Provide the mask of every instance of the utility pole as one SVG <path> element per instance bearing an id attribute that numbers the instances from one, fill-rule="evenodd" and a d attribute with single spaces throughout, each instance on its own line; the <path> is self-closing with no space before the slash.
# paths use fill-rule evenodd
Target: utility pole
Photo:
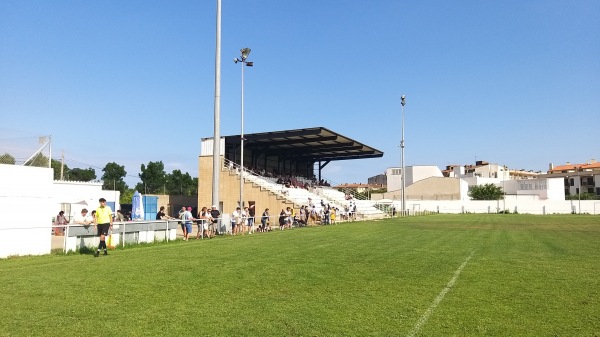
<path id="1" fill-rule="evenodd" d="M 63 176 L 64 170 L 64 150 L 62 151 L 61 160 L 61 164 L 60 179 L 61 181 L 64 180 L 64 174 Z"/>

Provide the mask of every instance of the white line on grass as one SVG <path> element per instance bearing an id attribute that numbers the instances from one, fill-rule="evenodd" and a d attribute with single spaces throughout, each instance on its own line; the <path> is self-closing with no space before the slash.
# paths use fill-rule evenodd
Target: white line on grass
<path id="1" fill-rule="evenodd" d="M 474 250 L 463 262 L 458 268 L 455 272 L 453 276 L 447 284 L 445 288 L 441 291 L 430 306 L 420 318 L 416 324 L 407 336 L 410 337 L 414 337 L 419 331 L 423 325 L 424 325 L 435 309 L 443 299 L 448 291 L 452 288 L 461 272 L 473 255 Z"/>

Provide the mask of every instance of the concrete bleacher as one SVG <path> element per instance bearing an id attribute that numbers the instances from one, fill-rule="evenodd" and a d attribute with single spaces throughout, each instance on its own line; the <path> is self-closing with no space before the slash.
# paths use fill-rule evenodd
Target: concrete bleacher
<path id="1" fill-rule="evenodd" d="M 381 218 L 385 217 L 385 213 L 375 207 L 375 202 L 371 200 L 364 200 L 353 198 L 349 200 L 346 199 L 346 194 L 333 188 L 329 187 L 319 187 L 320 191 L 320 194 L 331 200 L 333 200 L 338 204 L 345 205 L 349 205 L 351 201 L 356 207 L 357 215 L 366 218 Z"/>
<path id="2" fill-rule="evenodd" d="M 282 184 L 276 183 L 276 178 L 262 176 L 257 173 L 245 170 L 243 175 L 245 180 L 263 188 L 292 203 L 298 207 L 309 205 L 310 198 L 318 213 L 322 208 L 321 204 L 328 204 L 333 207 L 343 210 L 350 205 L 350 200 L 346 200 L 346 195 L 342 192 L 330 187 L 315 187 L 312 191 L 302 188 L 286 187 Z M 385 213 L 376 208 L 374 201 L 369 200 L 351 199 L 352 203 L 356 204 L 356 212 L 357 218 L 364 219 L 375 219 L 385 217 Z M 239 168 L 235 172 L 239 173 Z"/>

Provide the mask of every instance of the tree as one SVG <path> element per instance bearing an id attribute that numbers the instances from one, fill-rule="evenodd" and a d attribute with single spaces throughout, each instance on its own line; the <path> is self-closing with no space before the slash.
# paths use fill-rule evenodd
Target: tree
<path id="1" fill-rule="evenodd" d="M 4 153 L 6 154 L 0 155 L 0 164 L 7 164 L 14 165 L 16 162 L 15 157 L 7 153 Z"/>
<path id="2" fill-rule="evenodd" d="M 160 193 L 163 189 L 166 183 L 166 174 L 164 170 L 164 165 L 161 160 L 157 162 L 149 162 L 147 167 L 143 163 L 141 166 L 141 172 L 139 176 L 142 181 L 142 185 L 138 184 L 137 186 L 145 186 L 140 192 L 145 193 L 156 194 Z"/>
<path id="3" fill-rule="evenodd" d="M 111 162 L 106 164 L 102 170 L 104 173 L 102 176 L 103 184 L 102 189 L 106 190 L 110 190 L 114 189 L 120 191 L 122 196 L 128 188 L 127 184 L 123 180 L 127 173 L 124 166 L 119 165 L 113 162 Z"/>
<path id="4" fill-rule="evenodd" d="M 597 195 L 593 193 L 589 193 L 587 192 L 585 193 L 581 193 L 580 195 L 576 194 L 567 195 L 565 198 L 565 200 L 596 200 L 600 199 L 600 196 Z"/>
<path id="5" fill-rule="evenodd" d="M 68 170 L 68 180 L 73 181 L 81 181 L 88 182 L 96 179 L 97 177 L 94 169 L 93 168 L 83 169 L 77 168 L 73 168 L 75 169 Z"/>
<path id="6" fill-rule="evenodd" d="M 135 191 L 132 189 L 126 189 L 125 191 L 121 192 L 120 197 L 120 204 L 131 204 L 132 202 L 132 198 Z"/>
<path id="7" fill-rule="evenodd" d="M 193 192 L 197 190 L 197 180 L 194 187 L 194 179 L 187 173 L 183 174 L 180 170 L 173 170 L 172 173 L 167 175 L 166 180 L 166 189 L 168 194 L 175 195 L 184 195 L 188 196 L 190 195 L 194 195 Z"/>
<path id="8" fill-rule="evenodd" d="M 469 192 L 469 196 L 470 196 L 472 200 L 498 200 L 503 198 L 504 193 L 503 189 L 493 184 L 489 183 L 484 185 L 476 185 L 471 188 Z"/>
<path id="9" fill-rule="evenodd" d="M 54 159 L 52 159 L 51 162 L 51 168 L 53 169 L 54 173 L 54 179 L 56 180 L 60 180 L 61 178 L 61 167 L 63 167 L 63 179 L 66 179 L 68 176 L 69 169 L 67 165 L 62 166 L 62 162 Z"/>
<path id="10" fill-rule="evenodd" d="M 25 164 L 27 166 L 44 167 L 48 167 L 48 157 L 45 156 L 40 153 L 37 153 L 32 159 L 28 160 Z"/>

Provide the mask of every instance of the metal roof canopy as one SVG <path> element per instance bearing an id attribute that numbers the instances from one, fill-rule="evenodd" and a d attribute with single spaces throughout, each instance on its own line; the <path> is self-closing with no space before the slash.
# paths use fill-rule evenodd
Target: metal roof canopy
<path id="1" fill-rule="evenodd" d="M 382 157 L 383 152 L 368 146 L 323 127 L 317 127 L 313 128 L 288 130 L 248 134 L 244 134 L 244 148 L 260 149 L 260 151 L 269 155 L 282 155 L 289 159 L 298 159 L 317 162 L 327 162 L 321 168 L 331 161 L 357 159 L 362 159 Z M 241 139 L 240 135 L 224 136 L 226 143 L 239 145 Z"/>

